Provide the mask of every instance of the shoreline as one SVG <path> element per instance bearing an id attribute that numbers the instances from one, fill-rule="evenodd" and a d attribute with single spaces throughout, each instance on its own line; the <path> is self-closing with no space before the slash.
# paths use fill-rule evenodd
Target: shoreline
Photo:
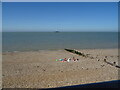
<path id="1" fill-rule="evenodd" d="M 45 49 L 33 50 L 20 50 L 8 51 L 2 51 L 2 53 L 15 52 L 33 52 L 46 51 L 55 51 L 64 50 L 66 48 L 62 49 L 64 48 L 60 49 Z M 104 50 L 113 49 L 120 49 L 118 48 L 82 48 L 80 49 L 72 48 L 70 49 L 83 50 L 101 50 L 106 49 Z"/>

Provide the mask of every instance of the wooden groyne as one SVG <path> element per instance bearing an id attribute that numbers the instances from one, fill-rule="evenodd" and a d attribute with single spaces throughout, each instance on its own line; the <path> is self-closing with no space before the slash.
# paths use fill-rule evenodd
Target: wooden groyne
<path id="1" fill-rule="evenodd" d="M 78 55 L 81 56 L 85 57 L 87 56 L 83 53 L 77 50 L 73 49 L 68 49 L 66 48 L 65 50 Z"/>
<path id="2" fill-rule="evenodd" d="M 77 50 L 73 49 L 66 49 L 68 48 L 64 49 L 69 52 L 73 53 L 86 58 L 94 59 L 94 57 L 88 55 L 91 55 L 89 54 L 85 54 Z"/>
<path id="3" fill-rule="evenodd" d="M 120 68 L 120 66 L 116 65 L 116 62 L 111 63 L 107 61 L 106 60 L 105 58 L 104 61 L 104 62 L 112 66 L 114 66 L 118 68 Z"/>

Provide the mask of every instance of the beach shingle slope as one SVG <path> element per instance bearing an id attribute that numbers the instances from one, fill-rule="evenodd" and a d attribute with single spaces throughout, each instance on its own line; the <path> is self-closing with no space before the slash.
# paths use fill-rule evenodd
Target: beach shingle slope
<path id="1" fill-rule="evenodd" d="M 71 85 L 75 85 L 89 83 L 93 83 L 103 81 L 117 80 L 118 78 L 118 72 L 119 68 L 117 68 L 114 66 L 112 66 L 104 62 L 104 59 L 111 63 L 116 62 L 117 66 L 118 64 L 118 50 L 116 49 L 86 49 L 82 50 L 78 50 L 82 52 L 83 52 L 93 58 L 79 56 L 75 54 L 68 52 L 64 50 L 57 50 L 47 51 L 47 50 L 23 52 L 9 52 L 3 53 L 3 57 L 2 70 L 3 68 L 2 78 L 3 82 L 2 87 L 5 88 L 45 88 L 58 87 Z M 65 58 L 71 58 L 74 57 L 79 59 L 79 61 L 73 62 L 75 61 L 68 62 L 64 62 L 56 61 L 56 59 Z"/>

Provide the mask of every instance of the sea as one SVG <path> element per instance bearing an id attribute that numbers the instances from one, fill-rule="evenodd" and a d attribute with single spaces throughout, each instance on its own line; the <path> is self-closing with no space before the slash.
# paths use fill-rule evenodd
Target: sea
<path id="1" fill-rule="evenodd" d="M 23 51 L 31 51 L 48 50 L 58 50 L 67 48 L 76 49 L 105 49 L 114 48 L 118 48 L 118 32 L 2 32 L 2 51 L 5 52 Z"/>

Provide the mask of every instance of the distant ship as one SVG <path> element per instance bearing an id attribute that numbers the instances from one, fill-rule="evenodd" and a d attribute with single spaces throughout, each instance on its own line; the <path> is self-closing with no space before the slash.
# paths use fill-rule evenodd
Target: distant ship
<path id="1" fill-rule="evenodd" d="M 55 31 L 55 33 L 60 33 L 60 31 Z"/>

